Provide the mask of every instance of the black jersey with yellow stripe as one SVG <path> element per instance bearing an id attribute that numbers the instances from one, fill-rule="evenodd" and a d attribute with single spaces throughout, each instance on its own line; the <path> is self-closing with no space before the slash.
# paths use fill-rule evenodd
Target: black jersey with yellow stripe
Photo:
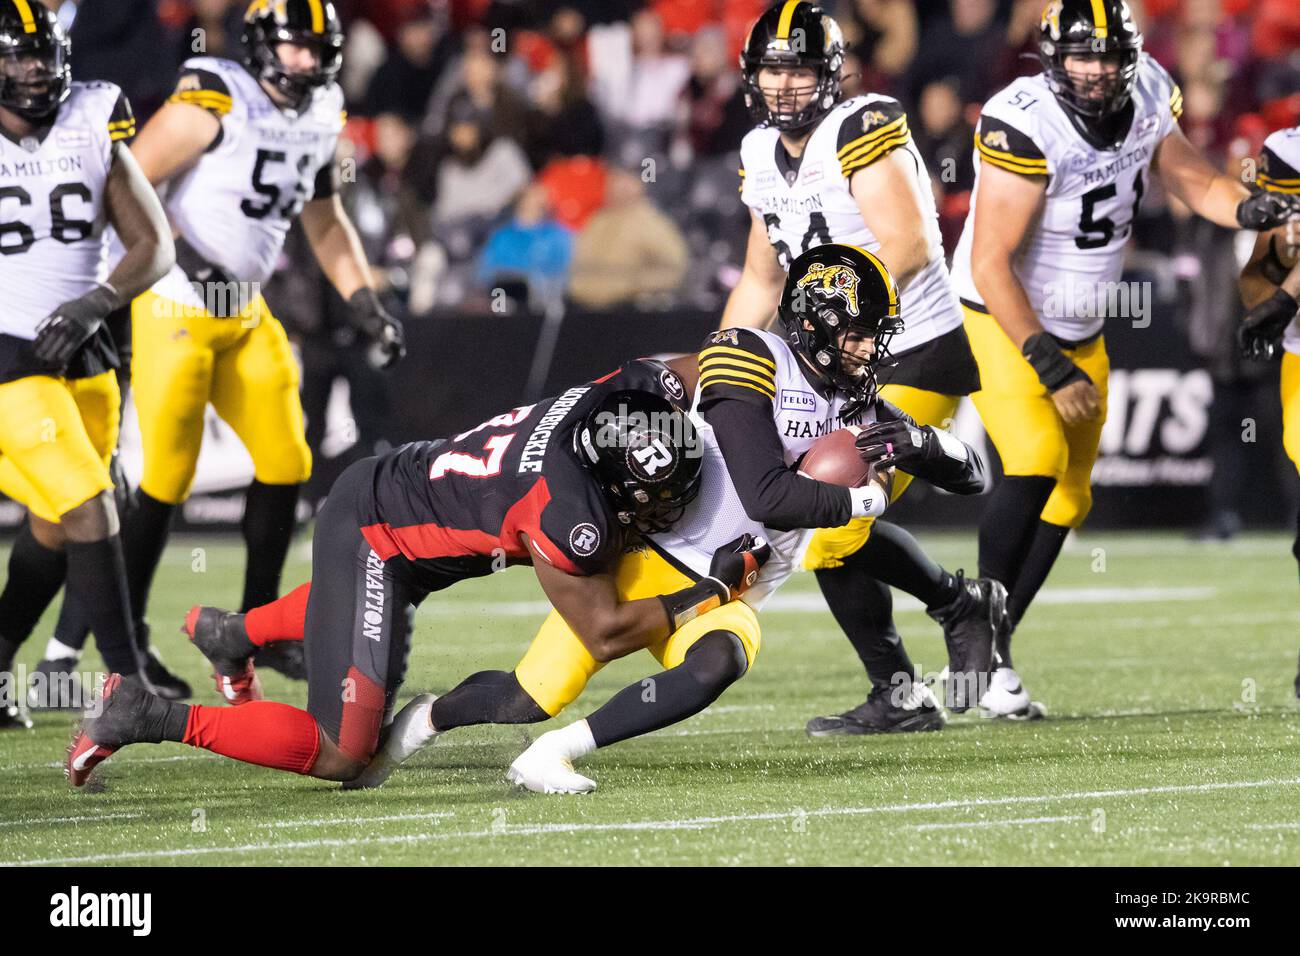
<path id="1" fill-rule="evenodd" d="M 868 101 L 841 123 L 837 138 L 837 158 L 842 176 L 849 178 L 858 169 L 868 166 L 906 144 L 910 138 L 906 113 L 898 100 L 874 94 Z"/>

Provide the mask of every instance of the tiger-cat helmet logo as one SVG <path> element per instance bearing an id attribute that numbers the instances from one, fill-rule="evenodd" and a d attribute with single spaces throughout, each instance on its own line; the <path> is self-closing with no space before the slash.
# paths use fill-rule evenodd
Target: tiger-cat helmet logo
<path id="1" fill-rule="evenodd" d="M 808 271 L 797 283 L 797 288 L 802 289 L 809 287 L 819 288 L 823 292 L 843 299 L 850 315 L 856 317 L 859 313 L 858 289 L 860 280 L 858 275 L 848 266 L 838 264 L 826 266 L 819 262 L 814 262 L 808 267 Z"/>

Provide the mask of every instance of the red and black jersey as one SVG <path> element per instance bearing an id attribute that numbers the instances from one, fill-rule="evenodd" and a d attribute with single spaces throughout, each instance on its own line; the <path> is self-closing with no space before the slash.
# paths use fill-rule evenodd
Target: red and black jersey
<path id="1" fill-rule="evenodd" d="M 519 538 L 524 532 L 550 564 L 570 574 L 587 575 L 610 569 L 623 549 L 625 531 L 596 481 L 574 451 L 573 431 L 608 393 L 626 389 L 646 390 L 680 403 L 685 393 L 680 379 L 661 362 L 640 359 L 595 382 L 571 388 L 557 396 L 499 414 L 468 431 L 444 440 L 409 443 L 379 458 L 372 490 L 361 499 L 362 533 L 382 561 L 400 555 L 413 562 L 476 577 L 506 564 L 532 563 L 532 557 Z"/>

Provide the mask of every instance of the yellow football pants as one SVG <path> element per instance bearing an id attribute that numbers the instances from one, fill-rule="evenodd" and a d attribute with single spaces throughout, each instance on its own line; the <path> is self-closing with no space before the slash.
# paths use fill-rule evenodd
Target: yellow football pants
<path id="1" fill-rule="evenodd" d="M 118 436 L 120 395 L 114 371 L 91 377 L 71 380 L 35 375 L 0 384 L 0 492 L 25 505 L 36 516 L 50 522 L 58 522 L 61 516 L 113 486 L 108 466 Z"/>
<path id="2" fill-rule="evenodd" d="M 205 408 L 209 401 L 240 438 L 252 458 L 256 480 L 266 484 L 288 485 L 303 482 L 311 475 L 311 456 L 305 440 L 303 412 L 299 395 L 299 372 L 284 330 L 259 294 L 240 317 L 220 318 L 147 291 L 134 301 L 132 387 L 142 435 L 144 466 L 140 487 L 154 499 L 174 505 L 186 500 L 193 482 L 202 438 Z"/>
<path id="3" fill-rule="evenodd" d="M 579 696 L 589 680 L 604 665 L 595 660 L 557 611 L 552 610 L 514 672 L 524 689 L 547 714 L 555 716 Z M 745 602 L 733 601 L 696 618 L 648 650 L 666 670 L 678 666 L 692 646 L 708 633 L 721 629 L 736 634 L 743 643 L 748 662 L 752 666 L 761 645 L 761 633 L 756 613 Z M 616 572 L 616 584 L 620 600 L 627 601 L 648 598 L 681 590 L 695 583 L 648 547 L 622 556 Z"/>
<path id="4" fill-rule="evenodd" d="M 844 559 L 858 551 L 870 536 L 874 517 L 854 518 L 842 527 L 817 530 L 812 537 L 804 557 L 804 568 L 811 571 L 840 567 Z M 887 384 L 880 389 L 881 397 L 897 406 L 919 424 L 943 428 L 949 428 L 961 398 L 898 384 Z M 891 496 L 891 503 L 899 498 L 911 483 L 913 476 L 896 471 Z"/>
<path id="5" fill-rule="evenodd" d="M 1300 356 L 1287 352 L 1283 354 L 1281 366 L 1281 384 L 1280 388 L 1283 414 L 1283 442 L 1286 453 L 1300 471 Z"/>
<path id="6" fill-rule="evenodd" d="M 980 372 L 982 390 L 971 396 L 1001 457 L 1004 474 L 1016 476 L 1045 476 L 1058 481 L 1040 516 L 1043 521 L 1072 529 L 1081 525 L 1091 508 L 1091 477 L 1106 416 L 1109 363 L 1103 336 L 1079 348 L 1064 350 L 1066 355 L 1089 376 L 1101 395 L 1102 413 L 1097 420 L 1070 425 L 1065 423 L 1032 367 L 991 315 L 964 308 L 964 323 Z"/>

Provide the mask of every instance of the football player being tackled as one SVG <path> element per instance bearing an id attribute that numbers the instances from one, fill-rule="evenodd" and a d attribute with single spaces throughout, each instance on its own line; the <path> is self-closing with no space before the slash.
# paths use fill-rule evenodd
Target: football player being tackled
<path id="1" fill-rule="evenodd" d="M 1300 470 L 1300 314 L 1300 222 L 1295 222 L 1260 233 L 1240 281 L 1241 298 L 1249 310 L 1239 331 L 1239 340 L 1245 356 L 1260 359 L 1281 358 L 1281 392 L 1284 450 Z M 1273 195 L 1300 197 L 1300 126 L 1273 132 L 1266 140 L 1258 165 L 1257 183 Z M 1300 562 L 1300 514 L 1292 554 Z M 1300 698 L 1300 671 L 1295 682 L 1295 692 Z"/>
<path id="2" fill-rule="evenodd" d="M 42 5 L 21 0 L 0 0 L 0 194 L 7 198 L 0 275 L 6 301 L 0 316 L 0 491 L 28 507 L 29 515 L 10 552 L 7 582 L 0 596 L 0 672 L 10 672 L 14 656 L 66 579 L 68 598 L 82 604 L 105 661 L 144 693 L 130 615 L 109 461 L 117 440 L 120 395 L 113 370 L 119 361 L 105 319 L 163 275 L 174 261 L 173 244 L 161 204 L 126 147 L 135 125 L 127 99 L 114 84 L 71 82 L 69 40 L 54 15 Z M 116 229 L 126 253 L 111 270 L 102 251 L 106 226 Z M 0 701 L 0 726 L 30 726 L 11 701 Z"/>
<path id="3" fill-rule="evenodd" d="M 976 179 L 971 210 L 954 256 L 953 275 L 983 387 L 972 398 L 1002 460 L 1005 475 L 992 494 L 980 527 L 980 574 L 1001 581 L 1009 592 L 1010 627 L 998 637 L 1002 665 L 981 705 L 988 712 L 1007 717 L 1031 717 L 1038 711 L 1013 668 L 1010 638 L 1051 569 L 1070 530 L 1081 526 L 1091 506 L 1090 480 L 1105 419 L 1109 365 L 1103 334 L 1106 308 L 1122 278 L 1124 256 L 1143 194 L 1154 172 L 1167 192 L 1198 214 L 1225 228 L 1268 230 L 1300 211 L 1296 197 L 1247 189 L 1238 178 L 1217 172 L 1178 129 L 1183 96 L 1167 72 L 1142 49 L 1142 36 L 1124 0 L 1051 0 L 1042 13 L 1039 44 L 1043 72 L 1016 80 L 984 104 L 975 137 Z"/>
<path id="4" fill-rule="evenodd" d="M 857 451 L 881 478 L 895 468 L 955 493 L 976 494 L 987 487 L 979 453 L 943 432 L 916 423 L 876 394 L 874 368 L 900 321 L 897 288 L 879 260 L 855 246 L 826 245 L 795 259 L 780 301 L 782 335 L 743 328 L 711 334 L 700 354 L 671 362 L 695 391 L 693 415 L 704 450 L 702 492 L 674 527 L 644 536 L 644 546 L 623 554 L 616 571 L 618 594 L 625 601 L 676 591 L 662 600 L 672 633 L 649 650 L 666 670 L 626 687 L 587 718 L 543 735 L 510 766 L 509 779 L 535 792 L 578 793 L 593 790 L 596 782 L 574 770 L 572 761 L 594 750 L 669 726 L 700 712 L 747 672 L 761 647 L 757 611 L 801 561 L 813 527 L 839 527 L 855 517 L 881 514 L 889 497 L 880 479 L 850 488 L 801 475 L 799 464 L 816 443 L 844 425 L 855 427 Z M 489 670 L 474 675 L 440 699 L 424 694 L 406 706 L 392 724 L 383 749 L 357 783 L 377 786 L 400 763 L 438 734 L 464 725 L 545 720 L 568 706 L 610 657 L 594 654 L 560 609 L 552 613 L 513 673 Z M 949 579 L 946 613 L 950 671 L 956 706 L 973 705 L 992 665 L 994 625 L 1001 613 Z M 259 639 L 293 639 L 294 633 L 268 633 L 272 627 L 292 627 L 296 614 L 271 607 L 242 616 L 205 609 L 190 617 L 205 629 L 259 630 Z M 739 600 L 723 605 L 719 560 L 756 541 L 771 542 L 762 570 L 744 577 Z M 908 672 L 892 688 L 902 698 L 918 696 L 924 686 Z M 801 402 L 780 402 L 781 394 L 803 396 Z M 300 591 L 276 603 L 292 605 Z"/>
<path id="5" fill-rule="evenodd" d="M 146 694 L 112 674 L 73 742 L 66 767 L 73 785 L 83 785 L 93 767 L 127 744 L 177 741 L 250 763 L 331 780 L 354 780 L 373 758 L 406 668 L 414 609 L 431 593 L 514 564 L 532 564 L 543 590 L 588 660 L 607 660 L 668 641 L 679 619 L 725 605 L 756 572 L 764 550 L 746 541 L 718 551 L 712 577 L 629 600 L 620 596 L 615 567 L 635 535 L 668 529 L 700 490 L 701 455 L 688 415 L 672 398 L 685 394 L 679 379 L 659 362 L 633 362 L 605 379 L 499 415 L 450 440 L 417 442 L 354 464 L 335 483 L 314 527 L 313 581 L 304 619 L 309 681 L 307 710 L 262 699 L 251 657 L 259 647 L 227 617 L 188 622 L 196 644 L 212 663 L 222 692 L 238 707 L 187 705 Z M 545 719 L 510 673 L 473 678 L 460 697 L 469 715 L 480 713 L 474 699 L 492 696 L 519 709 L 492 712 L 503 721 Z"/>
<path id="6" fill-rule="evenodd" d="M 767 328 L 771 322 L 793 257 L 824 243 L 845 243 L 866 248 L 884 262 L 899 285 L 904 326 L 890 341 L 890 356 L 877 367 L 882 397 L 920 425 L 948 429 L 962 396 L 978 390 L 979 377 L 947 271 L 929 172 L 909 133 L 907 117 L 899 101 L 873 92 L 843 100 L 840 81 L 845 48 L 837 22 L 807 0 L 788 0 L 771 8 L 751 27 L 742 55 L 742 72 L 750 111 L 759 124 L 741 144 L 742 199 L 751 211 L 750 236 L 741 278 L 728 300 L 721 327 Z M 896 676 L 915 672 L 893 619 L 891 585 L 917 597 L 943 625 L 954 582 L 981 603 L 1005 601 L 996 583 L 950 576 L 924 554 L 912 535 L 896 525 L 863 515 L 841 527 L 818 530 L 805 556 L 831 611 L 866 668 L 871 689 L 867 701 L 841 714 L 812 718 L 806 728 L 812 736 L 938 730 L 945 716 L 921 683 L 915 696 L 894 695 Z M 891 491 L 895 500 L 907 490 L 912 477 L 900 472 Z"/>
<path id="7" fill-rule="evenodd" d="M 300 484 L 309 477 L 311 461 L 305 438 L 297 365 L 284 330 L 257 289 L 269 276 L 291 225 L 298 220 L 325 275 L 349 305 L 355 326 L 371 342 L 371 362 L 386 367 L 403 355 L 402 326 L 382 308 L 361 244 L 336 192 L 335 148 L 343 125 L 343 95 L 335 80 L 341 66 L 343 37 L 337 15 L 328 0 L 257 1 L 248 6 L 242 35 L 243 63 L 209 56 L 185 61 L 173 95 L 142 129 L 132 151 L 151 183 L 167 187 L 165 206 L 177 233 L 177 267 L 133 302 L 133 385 L 144 455 L 144 471 L 123 531 L 132 609 L 141 646 L 149 645 L 145 619 L 149 589 L 166 544 L 173 512 L 190 494 L 203 437 L 205 408 L 209 402 L 247 448 L 254 466 L 241 527 L 248 552 L 241 608 L 251 608 L 274 600 L 291 537 Z M 147 658 L 150 678 L 164 696 L 188 698 L 190 688 L 165 668 L 154 652 Z M 62 642 L 75 648 L 75 632 Z"/>

